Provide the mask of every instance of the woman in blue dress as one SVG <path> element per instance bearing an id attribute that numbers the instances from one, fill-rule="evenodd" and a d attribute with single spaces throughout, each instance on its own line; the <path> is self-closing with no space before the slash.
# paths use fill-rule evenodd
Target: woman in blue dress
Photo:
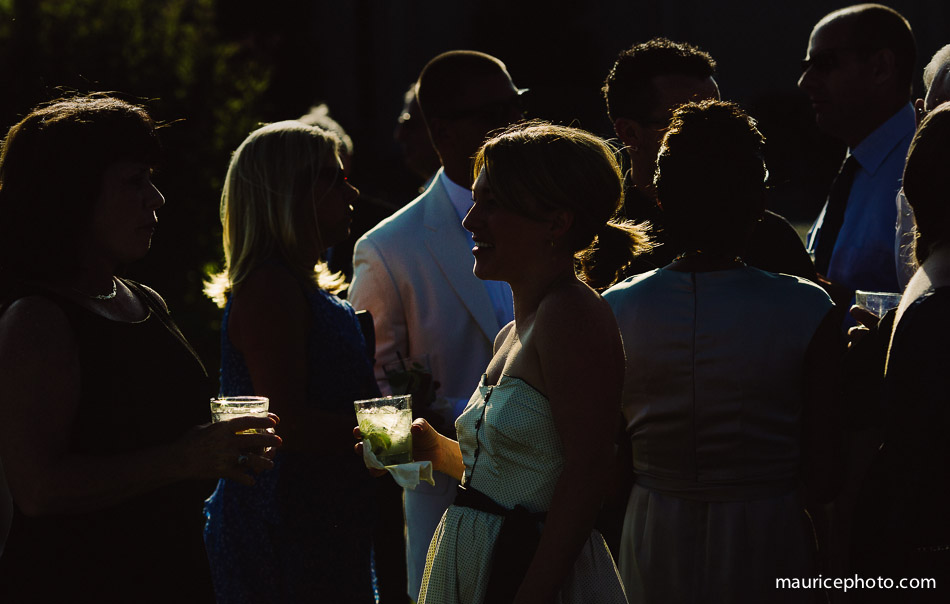
<path id="1" fill-rule="evenodd" d="M 205 292 L 223 308 L 222 333 L 221 395 L 267 395 L 271 409 L 281 417 L 282 450 L 274 457 L 274 470 L 251 487 L 222 480 L 207 503 L 205 539 L 219 604 L 316 601 L 372 602 L 371 545 L 374 511 L 374 487 L 358 459 L 353 458 L 345 432 L 356 421 L 352 401 L 379 395 L 354 309 L 333 294 L 344 287 L 342 279 L 329 273 L 320 259 L 327 248 L 347 236 L 357 190 L 346 180 L 337 150 L 339 142 L 335 134 L 294 121 L 270 124 L 251 133 L 233 155 L 221 199 L 225 268 L 208 281 Z"/>

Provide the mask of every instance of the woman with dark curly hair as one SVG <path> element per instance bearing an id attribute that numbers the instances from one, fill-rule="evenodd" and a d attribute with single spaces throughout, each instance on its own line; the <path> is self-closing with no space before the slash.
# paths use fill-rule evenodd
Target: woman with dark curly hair
<path id="1" fill-rule="evenodd" d="M 811 577 L 813 551 L 804 506 L 807 494 L 827 500 L 831 489 L 831 386 L 835 372 L 837 332 L 832 302 L 821 288 L 799 277 L 766 272 L 746 265 L 741 258 L 747 237 L 764 210 L 766 168 L 763 157 L 764 140 L 752 119 L 732 103 L 706 101 L 677 108 L 661 146 L 655 182 L 670 245 L 680 254 L 668 266 L 629 278 L 603 294 L 617 316 L 627 356 L 623 410 L 636 481 L 630 494 L 620 547 L 620 570 L 632 602 L 760 602 L 809 601 L 807 591 L 775 591 L 776 577 Z"/>

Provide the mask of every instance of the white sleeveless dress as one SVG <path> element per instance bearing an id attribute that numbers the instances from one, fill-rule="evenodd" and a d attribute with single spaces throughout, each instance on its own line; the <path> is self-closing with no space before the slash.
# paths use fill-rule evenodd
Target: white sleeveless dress
<path id="1" fill-rule="evenodd" d="M 776 579 L 813 577 L 815 540 L 798 491 L 805 354 L 815 331 L 833 305 L 820 287 L 801 278 L 744 267 L 731 270 L 689 273 L 660 269 L 632 277 L 604 293 L 618 320 L 627 357 L 623 404 L 626 429 L 631 441 L 637 482 L 630 494 L 620 546 L 620 569 L 630 600 L 648 603 L 710 603 L 811 602 L 816 590 L 776 590 Z"/>

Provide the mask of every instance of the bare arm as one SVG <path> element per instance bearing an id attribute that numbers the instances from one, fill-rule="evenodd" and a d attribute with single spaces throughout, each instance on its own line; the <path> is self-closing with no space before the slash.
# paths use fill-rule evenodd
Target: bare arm
<path id="1" fill-rule="evenodd" d="M 221 424 L 198 426 L 177 442 L 114 456 L 83 456 L 70 451 L 69 444 L 80 401 L 80 376 L 77 343 L 64 314 L 53 302 L 41 297 L 29 297 L 14 302 L 0 318 L 0 403 L 0 452 L 9 486 L 19 508 L 27 515 L 79 512 L 105 507 L 168 484 L 188 479 L 225 477 L 247 484 L 253 480 L 235 461 L 240 454 L 249 448 L 279 445 L 279 438 L 269 435 L 240 435 L 234 433 L 243 429 L 272 427 L 276 423 L 271 418 L 244 418 Z M 271 461 L 252 455 L 253 470 L 269 468 Z"/>
<path id="2" fill-rule="evenodd" d="M 308 400 L 307 388 L 308 372 L 307 337 L 311 312 L 309 303 L 298 281 L 284 268 L 275 264 L 256 268 L 234 295 L 228 325 L 231 342 L 243 354 L 256 394 L 270 398 L 270 409 L 281 418 L 281 432 L 286 450 L 301 451 L 317 454 L 347 454 L 352 442 L 348 436 L 355 421 L 355 413 L 331 413 L 315 408 Z"/>
<path id="3" fill-rule="evenodd" d="M 614 452 L 613 439 L 620 411 L 624 364 L 623 351 L 618 328 L 607 303 L 591 292 L 579 297 L 576 291 L 568 295 L 556 294 L 543 301 L 535 320 L 535 348 L 543 379 L 543 391 L 547 393 L 556 427 L 564 449 L 565 462 L 555 488 L 538 548 L 515 599 L 518 604 L 553 601 L 564 579 L 571 571 L 580 550 L 590 535 L 606 489 Z"/>
<path id="4" fill-rule="evenodd" d="M 413 456 L 415 461 L 432 461 L 434 470 L 444 473 L 456 480 L 461 481 L 465 469 L 460 447 L 458 442 L 439 433 L 424 419 L 419 418 L 414 421 L 411 430 L 413 441 Z"/>

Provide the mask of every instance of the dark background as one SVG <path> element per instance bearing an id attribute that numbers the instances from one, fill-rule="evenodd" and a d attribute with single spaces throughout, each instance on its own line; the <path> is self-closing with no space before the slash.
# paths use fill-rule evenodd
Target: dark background
<path id="1" fill-rule="evenodd" d="M 667 0 L 569 2 L 562 0 L 308 0 L 0 0 L 0 129 L 4 132 L 35 105 L 71 91 L 113 90 L 147 106 L 163 127 L 167 158 L 155 180 L 167 199 L 150 255 L 127 272 L 164 293 L 175 317 L 213 371 L 218 367 L 218 309 L 200 293 L 203 278 L 221 262 L 218 198 L 230 153 L 258 123 L 300 117 L 314 103 L 325 102 L 356 143 L 352 180 L 364 193 L 401 205 L 412 198 L 417 183 L 403 167 L 391 137 L 406 89 L 430 57 L 449 49 L 468 48 L 489 52 L 505 61 L 517 86 L 530 88 L 529 116 L 582 127 L 604 136 L 613 136 L 599 89 L 619 50 L 658 35 L 696 44 L 717 58 L 722 97 L 741 103 L 759 122 L 766 139 L 772 189 L 771 208 L 797 223 L 812 221 L 845 149 L 816 130 L 807 101 L 795 86 L 812 25 L 825 14 L 851 2 Z M 918 75 L 935 50 L 950 41 L 950 2 L 939 0 L 897 0 L 887 3 L 909 19 L 918 41 Z M 915 94 L 923 87 L 916 75 Z"/>

